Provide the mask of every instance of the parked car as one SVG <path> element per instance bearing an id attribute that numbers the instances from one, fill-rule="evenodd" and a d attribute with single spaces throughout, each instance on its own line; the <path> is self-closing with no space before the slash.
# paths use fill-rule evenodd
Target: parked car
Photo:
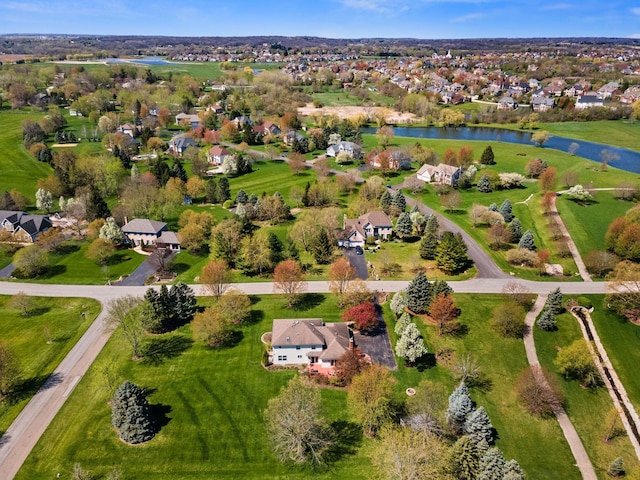
<path id="1" fill-rule="evenodd" d="M 356 254 L 359 255 L 363 255 L 364 252 L 363 251 L 362 247 L 358 246 L 356 246 L 355 249 Z"/>

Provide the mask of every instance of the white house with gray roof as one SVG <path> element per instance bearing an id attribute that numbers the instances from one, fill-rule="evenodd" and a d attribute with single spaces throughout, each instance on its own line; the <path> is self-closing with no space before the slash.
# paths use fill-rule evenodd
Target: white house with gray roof
<path id="1" fill-rule="evenodd" d="M 289 365 L 308 366 L 310 371 L 325 372 L 330 374 L 337 360 L 348 351 L 354 347 L 353 335 L 346 323 L 325 323 L 319 318 L 305 318 L 303 319 L 274 319 L 273 322 L 270 358 L 272 365 Z"/>
<path id="2" fill-rule="evenodd" d="M 326 155 L 330 157 L 336 157 L 339 153 L 344 152 L 352 159 L 358 159 L 362 158 L 362 147 L 354 142 L 344 141 L 339 142 L 339 143 L 329 146 L 326 151 Z"/>
<path id="3" fill-rule="evenodd" d="M 147 219 L 135 219 L 123 225 L 122 231 L 128 241 L 135 246 L 154 246 L 158 248 L 166 248 L 178 251 L 180 250 L 180 244 L 177 233 L 166 230 L 167 224 L 163 222 Z"/>

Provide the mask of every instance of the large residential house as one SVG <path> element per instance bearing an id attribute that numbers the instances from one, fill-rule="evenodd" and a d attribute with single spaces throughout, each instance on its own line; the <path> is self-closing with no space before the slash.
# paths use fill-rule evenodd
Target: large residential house
<path id="1" fill-rule="evenodd" d="M 193 146 L 197 146 L 196 142 L 193 138 L 189 137 L 184 134 L 178 134 L 171 139 L 169 143 L 168 153 L 180 156 L 186 151 L 188 147 Z"/>
<path id="2" fill-rule="evenodd" d="M 417 179 L 429 183 L 435 183 L 448 185 L 452 187 L 456 185 L 463 171 L 458 167 L 441 163 L 436 166 L 428 164 L 423 165 L 418 171 L 416 175 Z"/>
<path id="3" fill-rule="evenodd" d="M 268 135 L 277 135 L 281 133 L 281 129 L 275 123 L 268 121 L 254 125 L 253 130 L 256 134 L 265 136 Z"/>
<path id="4" fill-rule="evenodd" d="M 338 246 L 349 248 L 360 246 L 364 246 L 367 238 L 372 237 L 376 239 L 388 240 L 391 237 L 393 225 L 391 220 L 385 212 L 381 211 L 373 211 L 366 214 L 362 215 L 357 219 L 348 219 L 345 214 L 343 222 L 343 229 L 338 236 Z"/>
<path id="5" fill-rule="evenodd" d="M 531 103 L 533 111 L 538 112 L 544 112 L 553 109 L 555 106 L 555 101 L 553 98 L 549 98 L 537 96 L 532 99 Z"/>
<path id="6" fill-rule="evenodd" d="M 207 150 L 207 158 L 209 163 L 215 165 L 221 165 L 224 163 L 225 159 L 229 157 L 233 158 L 233 153 L 221 146 L 217 145 Z"/>
<path id="7" fill-rule="evenodd" d="M 52 227 L 52 223 L 48 216 L 30 214 L 20 211 L 16 211 L 0 210 L 0 227 L 5 231 L 10 233 L 12 241 L 23 243 L 33 243 L 36 239 L 39 233 L 45 232 Z"/>
<path id="8" fill-rule="evenodd" d="M 128 241 L 135 246 L 154 246 L 158 248 L 163 248 L 178 251 L 180 250 L 180 243 L 176 232 L 168 231 L 166 223 L 147 219 L 135 219 L 123 225 L 122 231 Z"/>
<path id="9" fill-rule="evenodd" d="M 600 98 L 597 94 L 591 94 L 589 95 L 583 95 L 578 97 L 575 104 L 575 109 L 579 110 L 587 108 L 598 107 L 605 107 L 604 99 Z"/>
<path id="10" fill-rule="evenodd" d="M 384 150 L 371 159 L 371 166 L 374 168 L 383 168 L 383 166 L 391 170 L 407 170 L 411 168 L 411 157 L 405 151 L 397 149 L 391 150 Z"/>
<path id="11" fill-rule="evenodd" d="M 509 96 L 505 96 L 500 99 L 497 106 L 498 110 L 514 110 L 518 108 L 518 104 L 515 99 Z"/>
<path id="12" fill-rule="evenodd" d="M 337 360 L 354 347 L 353 335 L 347 324 L 339 322 L 325 324 L 321 318 L 310 318 L 306 319 L 274 319 L 273 322 L 270 358 L 272 365 L 289 365 L 308 366 L 310 373 L 322 373 L 328 375 L 332 374 Z"/>
<path id="13" fill-rule="evenodd" d="M 198 127 L 201 123 L 200 117 L 196 114 L 192 114 L 180 113 L 175 117 L 175 125 L 180 126 L 188 125 L 194 128 Z"/>
<path id="14" fill-rule="evenodd" d="M 339 153 L 344 152 L 352 159 L 358 159 L 362 158 L 362 147 L 354 142 L 344 141 L 339 142 L 339 143 L 329 146 L 326 151 L 326 155 L 330 157 L 336 157 Z"/>
<path id="15" fill-rule="evenodd" d="M 293 130 L 292 129 L 283 136 L 283 140 L 285 144 L 289 146 L 293 145 L 295 141 L 302 141 L 304 138 L 304 136 L 297 132 Z"/>

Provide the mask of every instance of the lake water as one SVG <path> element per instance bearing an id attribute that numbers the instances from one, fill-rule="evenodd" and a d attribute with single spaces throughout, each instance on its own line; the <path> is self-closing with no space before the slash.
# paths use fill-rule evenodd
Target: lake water
<path id="1" fill-rule="evenodd" d="M 533 145 L 530 132 L 525 132 L 485 127 L 464 127 L 450 128 L 428 127 L 394 127 L 394 135 L 404 137 L 437 139 L 444 140 L 497 141 L 528 145 Z M 602 153 L 605 149 L 610 157 L 617 157 L 607 163 L 611 166 L 634 173 L 640 173 L 640 153 L 632 150 L 585 141 L 555 136 L 550 136 L 543 148 L 552 148 L 569 153 L 570 145 L 574 143 L 579 146 L 574 153 L 578 156 L 598 162 L 602 162 Z M 375 134 L 377 128 L 363 128 L 361 133 Z M 640 137 L 637 142 L 640 146 Z"/>

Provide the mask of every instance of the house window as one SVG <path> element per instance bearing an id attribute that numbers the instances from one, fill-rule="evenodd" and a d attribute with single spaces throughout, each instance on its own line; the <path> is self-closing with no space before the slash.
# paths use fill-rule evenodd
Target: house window
<path id="1" fill-rule="evenodd" d="M 300 346 L 296 346 L 296 350 L 300 350 L 302 348 Z"/>
<path id="2" fill-rule="evenodd" d="M 298 355 L 297 358 L 300 359 L 302 358 L 302 355 Z"/>
<path id="3" fill-rule="evenodd" d="M 316 346 L 312 346 L 311 349 L 314 350 L 316 349 Z"/>
<path id="4" fill-rule="evenodd" d="M 285 355 L 279 355 L 278 357 L 278 361 L 287 361 L 287 356 Z"/>

